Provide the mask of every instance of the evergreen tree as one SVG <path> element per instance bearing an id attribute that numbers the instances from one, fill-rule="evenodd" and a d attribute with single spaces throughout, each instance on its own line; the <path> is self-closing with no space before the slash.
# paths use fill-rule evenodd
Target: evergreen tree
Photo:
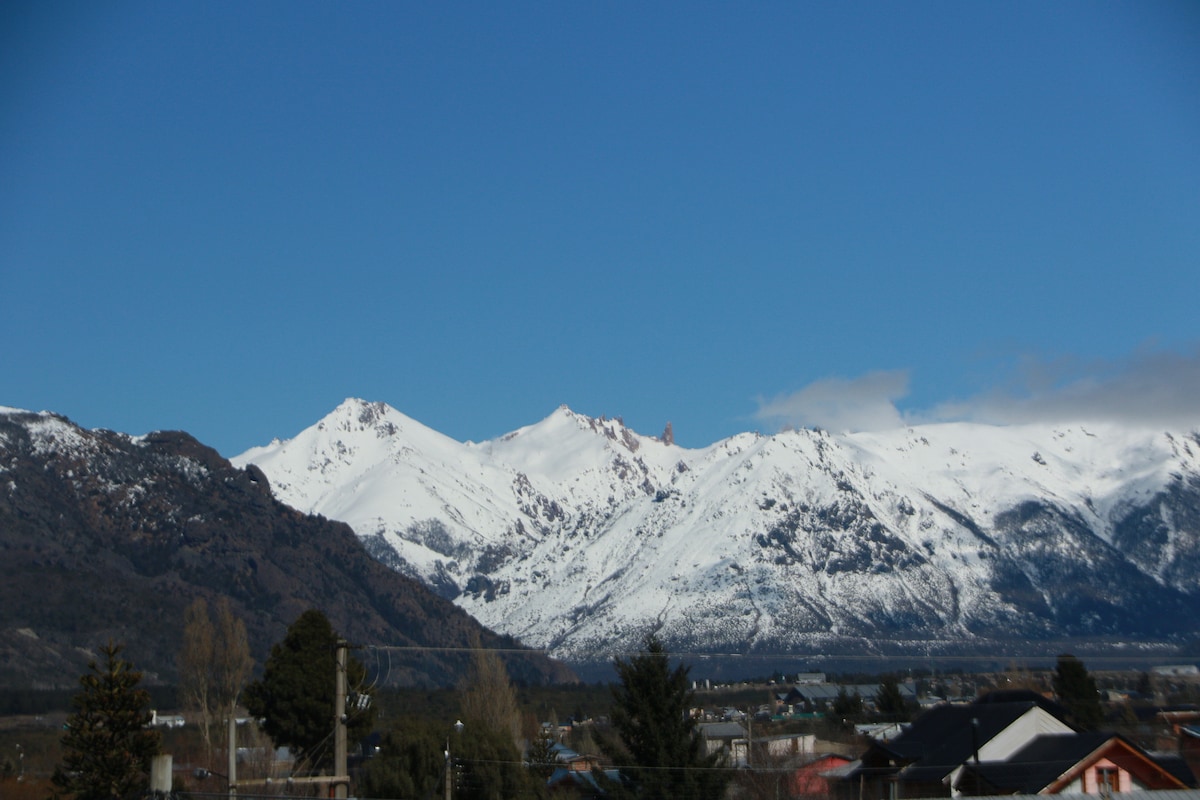
<path id="1" fill-rule="evenodd" d="M 839 685 L 838 692 L 832 704 L 832 711 L 834 716 L 845 721 L 854 721 L 860 718 L 863 712 L 863 701 L 856 689 L 853 693 L 847 692 L 844 685 Z"/>
<path id="2" fill-rule="evenodd" d="M 1097 730 L 1104 723 L 1104 714 L 1095 680 L 1090 675 L 1081 661 L 1073 655 L 1063 654 L 1058 657 L 1053 684 L 1054 690 L 1059 702 L 1068 710 L 1073 724 L 1085 731 Z"/>
<path id="3" fill-rule="evenodd" d="M 390 729 L 384 736 L 378 754 L 368 761 L 359 786 L 359 794 L 366 797 L 399 797 L 417 800 L 431 800 L 441 795 L 445 773 L 445 734 L 426 722 L 411 721 Z"/>
<path id="4" fill-rule="evenodd" d="M 545 783 L 523 765 L 520 751 L 506 732 L 488 728 L 473 728 L 467 723 L 461 733 L 452 735 L 451 752 L 454 762 L 454 781 L 453 796 L 458 800 L 505 800 L 509 798 L 538 798 L 545 794 Z"/>
<path id="5" fill-rule="evenodd" d="M 100 648 L 102 664 L 93 659 L 88 665 L 89 671 L 80 678 L 81 690 L 73 700 L 73 712 L 68 719 L 65 733 L 62 738 L 63 762 L 55 769 L 52 780 L 57 789 L 74 795 L 75 800 L 122 800 L 138 797 L 148 789 L 150 761 L 159 751 L 160 741 L 159 733 L 148 728 L 151 718 L 148 692 L 137 687 L 143 675 L 119 657 L 122 647 L 111 642 Z"/>
<path id="6" fill-rule="evenodd" d="M 910 710 L 901 693 L 898 680 L 894 675 L 887 675 L 882 678 L 876 697 L 876 708 L 882 718 L 888 721 L 902 722 L 910 720 Z"/>
<path id="7" fill-rule="evenodd" d="M 1141 696 L 1141 699 L 1153 699 L 1155 693 L 1151 678 L 1148 672 L 1140 672 L 1135 691 Z"/>
<path id="8" fill-rule="evenodd" d="M 337 635 L 323 612 L 313 609 L 305 612 L 290 626 L 283 640 L 273 646 L 264 667 L 264 678 L 249 685 L 243 694 L 244 703 L 250 714 L 264 720 L 263 729 L 277 746 L 290 746 L 298 758 L 313 769 L 331 766 L 333 761 L 335 684 Z M 348 703 L 347 739 L 351 742 L 358 741 L 370 731 L 374 716 L 374 708 L 356 709 Z M 347 691 L 364 692 L 365 667 L 351 656 L 347 661 Z"/>
<path id="9" fill-rule="evenodd" d="M 542 729 L 530 744 L 526 760 L 530 771 L 544 780 L 549 778 L 554 772 L 558 765 L 554 750 L 556 743 L 552 734 L 546 729 Z"/>
<path id="10" fill-rule="evenodd" d="M 723 796 L 731 775 L 725 769 L 725 758 L 720 752 L 705 756 L 703 741 L 694 732 L 695 722 L 689 714 L 692 699 L 686 667 L 670 668 L 668 653 L 657 637 L 651 635 L 646 638 L 643 652 L 627 661 L 619 658 L 613 662 L 621 683 L 613 687 L 612 724 L 620 739 L 620 748 L 610 741 L 602 744 L 602 749 L 617 763 L 636 797 L 657 800 L 688 798 L 695 800 L 717 800 Z M 621 793 L 620 788 L 613 786 L 614 793 Z"/>

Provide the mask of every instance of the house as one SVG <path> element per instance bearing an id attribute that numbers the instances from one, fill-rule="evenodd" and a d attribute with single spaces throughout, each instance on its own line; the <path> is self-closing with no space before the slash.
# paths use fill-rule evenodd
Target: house
<path id="1" fill-rule="evenodd" d="M 595 798 L 603 797 L 606 793 L 597 780 L 595 773 L 601 771 L 599 757 L 581 754 L 559 743 L 548 748 L 556 766 L 546 781 L 547 788 L 551 793 L 568 792 L 572 797 Z M 603 770 L 603 774 L 610 780 L 617 782 L 620 778 L 620 771 L 613 769 Z"/>
<path id="2" fill-rule="evenodd" d="M 1004 761 L 1038 736 L 1045 734 L 1076 732 L 1065 721 L 1065 710 L 1033 692 L 994 692 L 969 705 L 940 705 L 922 714 L 900 735 L 888 741 L 873 741 L 846 779 L 854 784 L 854 793 L 864 797 L 891 798 L 952 796 L 959 793 L 959 779 L 968 761 Z"/>
<path id="3" fill-rule="evenodd" d="M 594 756 L 583 755 L 560 743 L 554 743 L 548 750 L 558 768 L 574 772 L 589 772 L 600 767 L 600 759 Z"/>
<path id="4" fill-rule="evenodd" d="M 843 793 L 878 798 L 941 797 L 967 795 L 1057 794 L 1107 794 L 1148 789 L 1187 789 L 1196 782 L 1181 758 L 1151 755 L 1116 733 L 1080 733 L 1064 722 L 1065 710 L 1033 692 L 995 692 L 965 706 L 943 705 L 928 711 L 892 741 L 874 741 L 848 776 Z"/>
<path id="5" fill-rule="evenodd" d="M 179 715 L 163 715 L 158 713 L 157 710 L 151 709 L 151 717 L 150 726 L 153 727 L 179 728 L 185 726 L 185 720 L 183 716 Z"/>
<path id="6" fill-rule="evenodd" d="M 1049 794 L 1074 794 L 1109 795 L 1141 790 L 1187 789 L 1196 782 L 1178 757 L 1164 759 L 1150 755 L 1118 734 L 1099 732 L 1041 735 L 1003 761 L 984 761 L 967 764 L 959 779 L 959 788 L 963 793 L 974 795 Z"/>
<path id="7" fill-rule="evenodd" d="M 830 708 L 837 699 L 840 692 L 844 691 L 847 696 L 858 696 L 868 706 L 874 706 L 880 684 L 868 684 L 846 685 L 831 683 L 796 684 L 782 699 L 782 705 L 791 707 L 796 710 L 821 710 Z M 918 701 L 914 683 L 901 683 L 898 687 L 905 702 L 914 704 Z"/>
<path id="8" fill-rule="evenodd" d="M 738 722 L 710 722 L 697 724 L 695 730 L 704 742 L 705 747 L 704 751 L 705 755 L 710 755 L 721 750 L 727 751 L 729 762 L 734 765 L 742 765 L 746 763 L 747 754 L 748 730 Z"/>

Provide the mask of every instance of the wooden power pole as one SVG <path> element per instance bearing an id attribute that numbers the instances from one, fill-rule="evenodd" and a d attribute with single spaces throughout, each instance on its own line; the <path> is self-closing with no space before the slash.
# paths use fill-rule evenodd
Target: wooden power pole
<path id="1" fill-rule="evenodd" d="M 334 797 L 343 800 L 348 797 L 347 732 L 346 724 L 347 660 L 348 642 L 339 638 L 336 647 L 335 691 L 335 774 Z"/>

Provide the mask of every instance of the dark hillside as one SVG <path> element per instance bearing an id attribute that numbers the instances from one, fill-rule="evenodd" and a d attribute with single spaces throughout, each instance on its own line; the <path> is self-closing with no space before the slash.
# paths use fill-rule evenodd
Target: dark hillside
<path id="1" fill-rule="evenodd" d="M 239 469 L 184 432 L 157 433 L 139 439 L 107 431 L 86 431 L 53 414 L 0 414 L 0 682 L 8 686 L 70 687 L 81 672 L 89 649 L 110 638 L 127 644 L 126 654 L 155 682 L 173 682 L 184 608 L 198 595 L 212 602 L 227 595 L 247 625 L 252 651 L 259 664 L 294 619 L 310 607 L 320 608 L 352 643 L 414 648 L 390 651 L 390 683 L 440 685 L 454 682 L 469 660 L 462 651 L 477 635 L 486 646 L 515 647 L 515 643 L 482 628 L 460 609 L 370 558 L 348 526 L 298 512 L 276 501 L 258 468 Z M 571 678 L 563 666 L 532 653 L 510 657 L 510 669 L 516 679 L 535 683 Z"/>

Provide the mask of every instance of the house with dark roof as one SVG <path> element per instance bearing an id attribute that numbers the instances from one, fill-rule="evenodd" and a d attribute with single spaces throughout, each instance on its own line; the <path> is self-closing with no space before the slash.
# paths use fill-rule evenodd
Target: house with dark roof
<path id="1" fill-rule="evenodd" d="M 855 793 L 864 797 L 889 798 L 937 797 L 958 794 L 959 779 L 968 761 L 1003 761 L 1040 735 L 1076 732 L 1065 721 L 1065 710 L 1033 692 L 996 692 L 968 705 L 942 705 L 929 710 L 916 719 L 907 730 L 889 741 L 874 741 L 861 758 L 859 766 L 848 774 L 848 780 L 855 785 Z"/>
<path id="2" fill-rule="evenodd" d="M 1194 779 L 1179 756 L 1164 758 L 1147 753 L 1118 734 L 1101 732 L 1041 735 L 1003 761 L 991 761 L 968 764 L 959 778 L 960 791 L 974 795 L 1055 794 L 1059 793 L 1106 795 L 1142 790 L 1186 789 L 1194 786 Z"/>
<path id="3" fill-rule="evenodd" d="M 891 741 L 873 741 L 855 769 L 848 771 L 844 794 L 862 797 L 885 798 L 946 797 L 967 795 L 1055 794 L 1059 793 L 1108 794 L 1149 789 L 1185 789 L 1196 785 L 1182 758 L 1151 755 L 1116 733 L 1080 733 L 1065 722 L 1066 711 L 1060 706 L 1032 692 L 994 692 L 967 706 L 949 705 L 936 707 L 915 720 L 910 728 Z"/>
<path id="4" fill-rule="evenodd" d="M 858 696 L 868 707 L 873 707 L 881 684 L 844 684 L 821 682 L 823 683 L 798 684 L 794 686 L 785 694 L 776 696 L 779 707 L 795 710 L 815 711 L 829 709 L 837 699 L 840 692 L 844 692 L 848 696 Z M 897 684 L 901 695 L 906 703 L 917 704 L 916 684 L 910 682 Z"/>

